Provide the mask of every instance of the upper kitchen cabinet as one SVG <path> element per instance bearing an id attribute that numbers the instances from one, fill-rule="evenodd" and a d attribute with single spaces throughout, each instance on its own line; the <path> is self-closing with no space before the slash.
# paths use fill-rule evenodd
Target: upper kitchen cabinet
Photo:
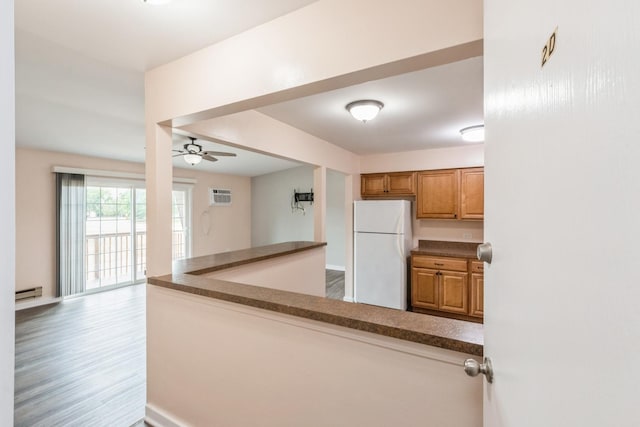
<path id="1" fill-rule="evenodd" d="M 416 212 L 417 218 L 425 218 L 456 219 L 458 216 L 459 204 L 459 185 L 460 177 L 459 170 L 455 169 L 446 170 L 424 171 L 417 174 L 418 187 L 416 205 Z"/>
<path id="2" fill-rule="evenodd" d="M 411 196 L 415 195 L 415 172 L 398 172 L 396 173 L 387 173 L 365 174 L 361 174 L 361 194 L 363 197 L 372 196 Z"/>
<path id="3" fill-rule="evenodd" d="M 361 196 L 381 196 L 386 195 L 386 186 L 387 174 L 380 173 L 378 174 L 371 174 L 361 175 Z"/>
<path id="4" fill-rule="evenodd" d="M 466 169 L 450 169 L 418 172 L 417 177 L 417 184 L 416 215 L 418 219 L 484 219 L 484 175 L 483 168 L 468 168 Z"/>
<path id="5" fill-rule="evenodd" d="M 460 170 L 460 219 L 483 219 L 484 215 L 484 168 L 470 168 Z"/>

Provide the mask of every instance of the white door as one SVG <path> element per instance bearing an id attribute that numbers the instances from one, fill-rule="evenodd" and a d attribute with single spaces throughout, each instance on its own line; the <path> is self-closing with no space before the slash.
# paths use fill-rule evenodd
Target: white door
<path id="1" fill-rule="evenodd" d="M 492 358 L 495 375 L 494 384 L 485 384 L 485 426 L 640 426 L 638 413 L 640 378 L 640 308 L 640 49 L 640 3 L 636 0 L 587 1 L 579 0 L 485 0 L 485 152 L 486 202 L 485 239 L 493 244 L 493 263 L 485 268 L 485 356 Z M 545 66 L 541 67 L 543 46 L 557 26 L 555 47 Z"/>

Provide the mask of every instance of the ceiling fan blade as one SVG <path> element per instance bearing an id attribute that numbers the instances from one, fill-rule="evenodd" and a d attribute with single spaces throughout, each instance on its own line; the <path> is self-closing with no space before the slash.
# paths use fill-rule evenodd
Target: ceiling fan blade
<path id="1" fill-rule="evenodd" d="M 178 157 L 183 156 L 187 154 L 188 154 L 190 153 L 182 152 L 179 154 L 175 154 L 171 157 Z"/>
<path id="2" fill-rule="evenodd" d="M 210 154 L 203 154 L 202 157 L 205 161 L 206 160 L 214 162 L 219 160 L 218 159 L 209 155 Z"/>
<path id="3" fill-rule="evenodd" d="M 224 156 L 235 157 L 237 156 L 235 153 L 223 152 L 209 151 L 205 151 L 201 153 L 205 155 L 220 156 Z"/>

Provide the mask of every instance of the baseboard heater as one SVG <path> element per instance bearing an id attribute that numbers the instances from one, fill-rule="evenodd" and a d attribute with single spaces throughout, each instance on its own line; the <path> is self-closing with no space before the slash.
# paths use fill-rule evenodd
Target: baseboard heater
<path id="1" fill-rule="evenodd" d="M 16 291 L 15 296 L 16 301 L 29 298 L 41 297 L 42 295 L 42 288 L 40 285 L 39 287 L 35 287 L 33 288 Z"/>

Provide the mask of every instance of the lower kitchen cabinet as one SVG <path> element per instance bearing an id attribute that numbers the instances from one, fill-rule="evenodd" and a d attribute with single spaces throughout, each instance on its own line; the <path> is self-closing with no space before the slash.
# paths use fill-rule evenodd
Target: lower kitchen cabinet
<path id="1" fill-rule="evenodd" d="M 484 277 L 483 273 L 484 263 L 477 261 L 472 261 L 470 266 L 471 274 L 471 285 L 470 290 L 471 294 L 470 303 L 470 315 L 481 318 L 483 317 L 484 293 Z"/>
<path id="2" fill-rule="evenodd" d="M 438 309 L 438 284 L 439 278 L 437 270 L 432 270 L 420 268 L 412 268 L 412 306 L 427 309 Z"/>
<path id="3" fill-rule="evenodd" d="M 434 257 L 422 255 L 412 255 L 411 291 L 411 304 L 413 311 L 475 321 L 482 321 L 483 313 L 483 263 L 462 258 Z"/>
<path id="4" fill-rule="evenodd" d="M 468 300 L 468 273 L 452 272 L 440 272 L 439 289 L 439 302 L 438 309 L 442 311 L 461 314 L 468 314 L 469 305 Z"/>

